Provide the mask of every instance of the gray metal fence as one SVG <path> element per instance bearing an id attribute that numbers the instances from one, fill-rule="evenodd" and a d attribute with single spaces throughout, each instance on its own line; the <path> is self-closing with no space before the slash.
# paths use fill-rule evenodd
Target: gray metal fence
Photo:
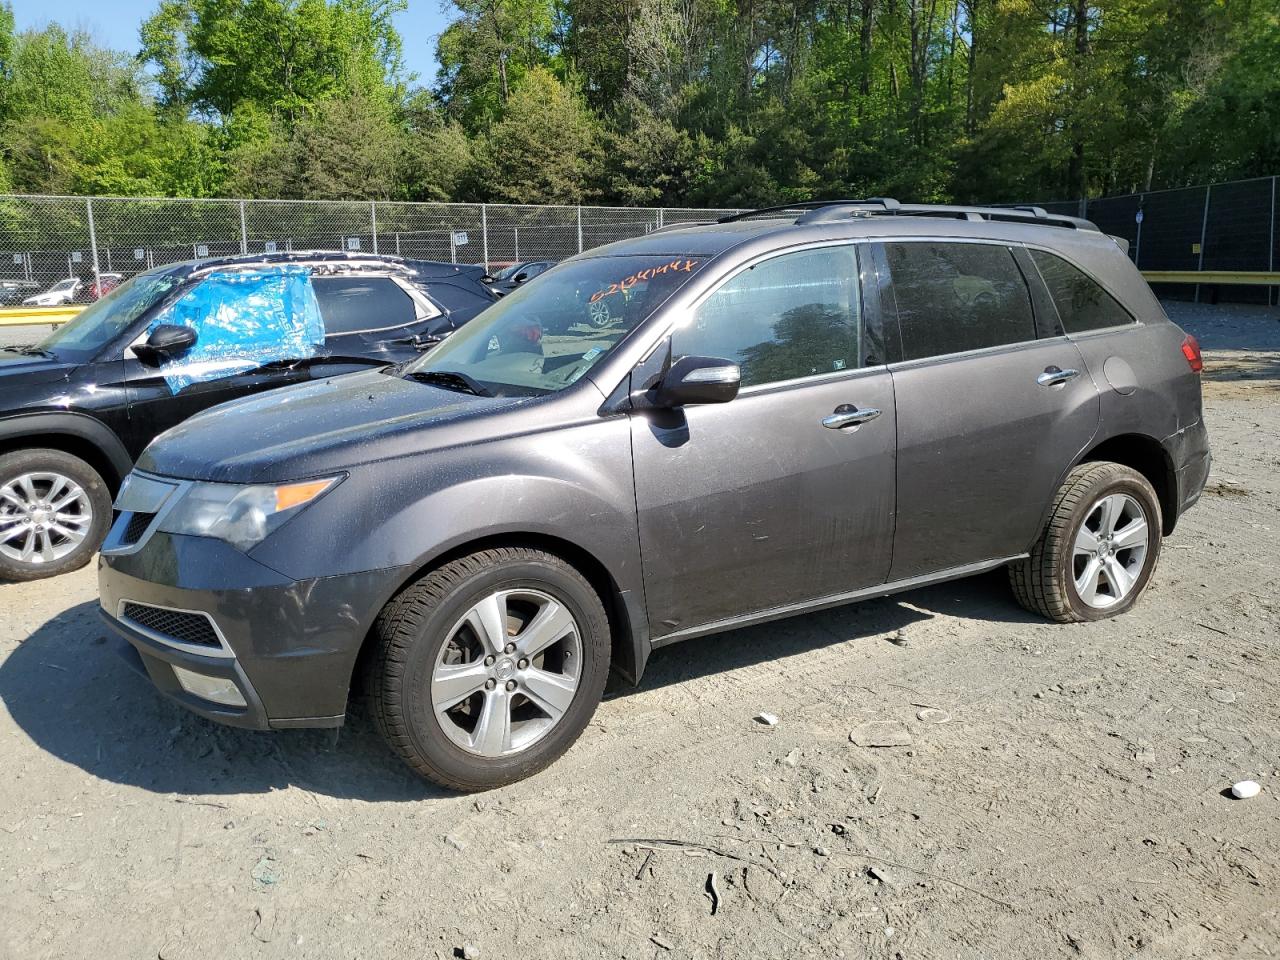
<path id="1" fill-rule="evenodd" d="M 35 290 L 72 276 L 90 282 L 107 273 L 126 277 L 158 265 L 211 256 L 302 250 L 348 250 L 499 267 L 522 260 L 563 258 L 604 243 L 643 234 L 663 225 L 718 217 L 734 210 L 344 201 L 306 201 L 92 197 L 0 195 L 0 281 L 17 280 Z"/>

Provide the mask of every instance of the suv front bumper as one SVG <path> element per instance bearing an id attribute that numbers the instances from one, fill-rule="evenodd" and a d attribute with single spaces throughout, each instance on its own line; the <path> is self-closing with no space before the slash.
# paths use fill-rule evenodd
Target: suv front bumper
<path id="1" fill-rule="evenodd" d="M 118 555 L 102 554 L 99 563 L 100 612 L 106 622 L 131 645 L 125 656 L 135 668 L 141 668 L 162 693 L 203 717 L 229 725 L 257 729 L 339 726 L 343 722 L 352 674 L 360 648 L 379 610 L 400 582 L 394 569 L 336 577 L 294 581 L 259 563 L 222 541 L 157 532 L 136 552 Z M 208 620 L 218 640 L 194 643 L 123 616 L 126 604 Z M 183 670 L 209 681 L 195 686 L 231 687 L 240 694 L 222 703 L 192 692 L 180 679 Z"/>

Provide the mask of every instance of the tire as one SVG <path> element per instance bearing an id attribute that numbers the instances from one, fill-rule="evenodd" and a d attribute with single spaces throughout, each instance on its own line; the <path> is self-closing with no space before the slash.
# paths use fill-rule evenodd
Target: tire
<path id="1" fill-rule="evenodd" d="M 444 564 L 409 586 L 383 609 L 373 626 L 373 654 L 366 676 L 368 701 L 379 730 L 395 752 L 414 770 L 442 786 L 459 791 L 482 791 L 524 779 L 556 761 L 579 736 L 599 704 L 609 672 L 610 630 L 601 598 L 579 571 L 558 556 L 524 547 L 503 547 L 478 552 Z M 529 659 L 521 655 L 552 635 L 563 637 Z M 485 623 L 502 623 L 502 645 L 491 642 Z M 470 687 L 476 687 L 452 708 L 444 706 Z M 551 624 L 548 630 L 530 629 L 537 623 Z M 571 629 L 563 625 L 565 613 L 572 621 Z M 487 622 L 483 613 L 497 610 Z"/>
<path id="2" fill-rule="evenodd" d="M 1059 623 L 1093 621 L 1120 615 L 1132 607 L 1145 590 L 1158 561 L 1162 538 L 1162 516 L 1158 497 L 1147 479 L 1129 467 L 1109 462 L 1091 462 L 1075 467 L 1069 474 L 1056 495 L 1047 526 L 1027 558 L 1009 565 L 1010 583 L 1018 602 L 1026 609 Z M 1146 531 L 1132 526 L 1140 514 Z M 1084 595 L 1077 581 L 1085 583 Z"/>
<path id="3" fill-rule="evenodd" d="M 54 449 L 27 449 L 0 455 L 0 580 L 30 581 L 59 575 L 85 566 L 103 541 L 111 523 L 111 495 L 102 477 L 94 468 L 76 456 Z M 51 513 L 51 507 L 63 502 L 61 512 Z"/>

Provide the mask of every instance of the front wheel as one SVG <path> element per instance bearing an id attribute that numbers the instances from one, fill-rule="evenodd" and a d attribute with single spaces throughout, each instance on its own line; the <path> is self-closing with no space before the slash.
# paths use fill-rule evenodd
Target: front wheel
<path id="1" fill-rule="evenodd" d="M 1129 467 L 1109 462 L 1085 463 L 1073 469 L 1059 490 L 1045 530 L 1027 558 L 1009 565 L 1010 581 L 1019 604 L 1056 622 L 1077 622 L 1104 619 L 1125 612 L 1135 604 L 1147 586 L 1158 560 L 1162 539 L 1162 517 L 1157 495 L 1147 479 Z"/>
<path id="2" fill-rule="evenodd" d="M 0 456 L 0 580 L 29 581 L 53 576 L 85 566 L 103 540 L 110 525 L 111 498 L 104 480 L 88 463 L 63 451 L 51 449 L 20 450 Z"/>
<path id="3" fill-rule="evenodd" d="M 608 673 L 610 648 L 608 619 L 596 591 L 576 569 L 557 556 L 528 548 L 506 547 L 479 552 L 442 565 L 409 587 L 385 607 L 374 626 L 375 655 L 368 679 L 373 713 L 387 742 L 415 770 L 441 785 L 458 790 L 485 790 L 522 779 L 550 765 L 579 737 L 601 699 Z"/>

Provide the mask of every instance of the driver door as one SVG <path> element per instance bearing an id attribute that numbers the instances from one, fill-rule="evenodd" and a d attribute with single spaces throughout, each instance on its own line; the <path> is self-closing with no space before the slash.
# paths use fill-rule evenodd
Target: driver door
<path id="1" fill-rule="evenodd" d="M 208 407 L 258 392 L 309 380 L 306 360 L 323 350 L 324 330 L 310 278 L 304 268 L 288 267 L 235 272 L 213 272 L 156 315 L 140 339 L 161 323 L 193 327 L 198 337 L 194 346 L 153 366 L 140 360 L 131 347 L 125 349 L 124 366 L 127 379 L 131 421 L 144 446 L 153 437 Z"/>
<path id="2" fill-rule="evenodd" d="M 672 334 L 671 357 L 690 355 L 724 358 L 740 364 L 743 382 L 739 397 L 728 403 L 633 414 L 631 423 L 640 539 L 651 630 L 656 641 L 717 629 L 742 616 L 837 596 L 885 582 L 889 568 L 895 504 L 894 465 L 896 442 L 893 384 L 875 335 L 866 335 L 855 244 L 821 246 L 772 257 L 743 269 L 710 294 Z"/>

